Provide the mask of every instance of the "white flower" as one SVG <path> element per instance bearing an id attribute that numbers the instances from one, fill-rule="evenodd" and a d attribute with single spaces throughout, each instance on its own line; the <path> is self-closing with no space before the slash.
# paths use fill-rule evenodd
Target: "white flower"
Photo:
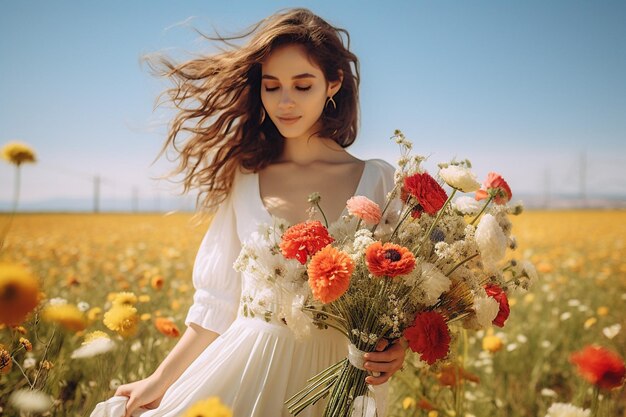
<path id="1" fill-rule="evenodd" d="M 110 381 L 109 387 L 111 390 L 115 390 L 121 385 L 121 381 L 119 379 L 115 379 L 115 378 Z M 159 340 L 161 340 L 160 338 Z"/>
<path id="2" fill-rule="evenodd" d="M 305 297 L 301 295 L 296 295 L 286 307 L 283 312 L 288 329 L 289 327 L 294 334 L 297 340 L 302 340 L 308 338 L 311 332 L 311 326 L 313 322 L 312 318 L 302 310 L 305 303 Z"/>
<path id="3" fill-rule="evenodd" d="M 558 395 L 557 394 L 554 390 L 547 388 L 543 388 L 541 391 L 541 395 L 547 397 L 557 398 Z"/>
<path id="4" fill-rule="evenodd" d="M 498 314 L 499 310 L 499 303 L 492 297 L 484 296 L 486 297 L 476 297 L 474 300 L 474 310 L 476 314 L 476 318 L 478 323 L 481 328 L 487 328 L 491 326 L 493 321 Z"/>
<path id="5" fill-rule="evenodd" d="M 472 192 L 477 190 L 481 187 L 476 178 L 475 174 L 465 167 L 454 165 L 449 165 L 448 167 L 440 169 L 439 174 L 442 179 L 451 187 L 464 192 Z"/>
<path id="6" fill-rule="evenodd" d="M 37 359 L 33 357 L 28 357 L 24 359 L 23 365 L 22 365 L 24 369 L 30 369 L 35 367 L 37 363 Z"/>
<path id="7" fill-rule="evenodd" d="M 63 298 L 59 297 L 57 297 L 50 299 L 48 302 L 48 304 L 52 306 L 63 305 L 67 304 L 67 300 Z"/>
<path id="8" fill-rule="evenodd" d="M 481 219 L 475 231 L 475 238 L 484 264 L 486 269 L 492 271 L 495 269 L 497 263 L 504 257 L 507 247 L 508 240 L 495 218 L 490 214 L 485 214 Z"/>
<path id="9" fill-rule="evenodd" d="M 468 215 L 476 214 L 480 211 L 482 207 L 481 203 L 472 197 L 466 196 L 461 196 L 452 201 L 452 208 L 463 214 Z"/>
<path id="10" fill-rule="evenodd" d="M 621 324 L 618 323 L 613 325 L 603 328 L 602 332 L 607 338 L 612 339 L 616 336 L 618 335 L 621 330 Z"/>
<path id="11" fill-rule="evenodd" d="M 554 403 L 548 410 L 545 417 L 589 417 L 590 413 L 590 410 L 584 410 L 567 403 Z"/>
<path id="12" fill-rule="evenodd" d="M 90 305 L 86 302 L 82 301 L 77 303 L 77 307 L 80 311 L 84 312 L 90 309 Z"/>
<path id="13" fill-rule="evenodd" d="M 13 392 L 9 398 L 9 402 L 16 408 L 23 412 L 42 413 L 48 410 L 52 406 L 52 402 L 49 396 L 41 391 L 26 389 L 23 389 Z"/>
<path id="14" fill-rule="evenodd" d="M 115 342 L 108 338 L 101 337 L 95 339 L 88 343 L 83 345 L 74 351 L 71 355 L 71 359 L 88 358 L 108 352 L 115 348 Z"/>
<path id="15" fill-rule="evenodd" d="M 425 293 L 425 305 L 430 306 L 436 303 L 442 293 L 449 290 L 451 283 L 450 279 L 443 274 L 435 265 L 428 263 L 423 263 L 421 267 L 422 271 L 422 282 Z"/>

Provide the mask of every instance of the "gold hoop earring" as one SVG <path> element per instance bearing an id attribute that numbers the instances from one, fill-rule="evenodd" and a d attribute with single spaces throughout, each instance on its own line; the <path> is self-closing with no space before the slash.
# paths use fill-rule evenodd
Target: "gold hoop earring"
<path id="1" fill-rule="evenodd" d="M 264 121 L 266 117 L 266 113 L 263 107 L 261 109 L 261 118 L 260 123 L 261 125 Z"/>
<path id="2" fill-rule="evenodd" d="M 327 101 L 325 105 L 325 108 L 327 108 L 329 103 L 332 103 L 333 107 L 333 108 L 335 111 L 337 107 L 335 102 L 333 98 L 332 97 L 328 97 Z"/>

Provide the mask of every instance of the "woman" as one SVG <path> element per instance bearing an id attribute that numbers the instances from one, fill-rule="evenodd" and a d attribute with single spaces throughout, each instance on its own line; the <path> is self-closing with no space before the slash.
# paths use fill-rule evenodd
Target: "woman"
<path id="1" fill-rule="evenodd" d="M 358 60 L 343 44 L 341 33 L 348 33 L 333 27 L 306 9 L 295 9 L 270 16 L 241 37 L 218 40 L 228 41 L 254 35 L 246 45 L 176 65 L 164 58 L 159 61 L 177 86 L 167 91 L 179 111 L 173 122 L 164 151 L 171 146 L 181 154 L 177 173 L 185 173 L 185 190 L 198 187 L 204 207 L 219 206 L 199 250 L 194 267 L 194 302 L 186 318 L 187 329 L 177 344 L 152 375 L 143 380 L 120 386 L 109 401 L 99 404 L 92 416 L 179 416 L 197 401 L 214 396 L 233 409 L 234 416 L 289 416 L 283 402 L 304 386 L 309 377 L 347 356 L 347 340 L 334 329 L 313 329 L 311 337 L 300 341 L 277 317 L 268 321 L 243 314 L 239 304 L 243 293 L 254 298 L 256 290 L 246 276 L 235 271 L 233 265 L 243 242 L 262 223 L 283 222 L 292 225 L 310 218 L 322 220 L 320 212 L 308 215 L 308 194 L 319 191 L 327 219 L 334 223 L 344 215 L 346 201 L 355 194 L 365 195 L 381 205 L 393 185 L 393 167 L 382 160 L 361 161 L 344 150 L 356 139 L 358 116 Z M 371 385 L 382 385 L 402 366 L 405 349 L 399 342 L 389 346 L 382 345 L 367 359 L 366 368 L 376 373 L 366 378 Z M 325 403 L 321 401 L 301 414 L 307 416 L 321 415 Z M 190 133 L 181 145 L 177 141 L 182 130 Z"/>

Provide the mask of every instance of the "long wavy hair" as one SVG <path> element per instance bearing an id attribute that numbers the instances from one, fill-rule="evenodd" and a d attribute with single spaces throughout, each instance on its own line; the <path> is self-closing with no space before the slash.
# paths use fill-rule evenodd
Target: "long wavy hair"
<path id="1" fill-rule="evenodd" d="M 256 172 L 269 164 L 282 154 L 284 146 L 284 138 L 269 117 L 262 117 L 261 86 L 261 64 L 280 45 L 295 44 L 304 46 L 310 59 L 320 68 L 328 82 L 339 80 L 340 69 L 343 73 L 342 87 L 334 97 L 336 109 L 327 105 L 321 117 L 320 129 L 316 134 L 331 139 L 344 148 L 349 146 L 356 140 L 359 111 L 358 99 L 359 77 L 359 61 L 350 50 L 350 37 L 345 29 L 334 27 L 308 9 L 295 8 L 280 11 L 260 21 L 238 35 L 226 37 L 201 35 L 209 40 L 221 42 L 227 46 L 218 53 L 178 63 L 161 54 L 149 55 L 143 58 L 155 75 L 168 78 L 175 84 L 158 95 L 157 106 L 171 101 L 177 113 L 169 125 L 167 138 L 157 158 L 173 148 L 179 164 L 169 177 L 183 174 L 183 194 L 198 188 L 196 206 L 210 211 L 223 201 L 231 191 L 235 170 L 242 168 Z M 242 46 L 237 46 L 230 41 L 250 39 Z"/>

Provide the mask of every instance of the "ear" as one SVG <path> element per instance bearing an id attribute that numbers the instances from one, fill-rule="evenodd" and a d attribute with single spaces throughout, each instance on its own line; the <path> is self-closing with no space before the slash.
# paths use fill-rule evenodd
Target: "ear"
<path id="1" fill-rule="evenodd" d="M 343 71 L 340 69 L 338 70 L 339 80 L 335 81 L 329 83 L 327 91 L 327 95 L 328 97 L 332 97 L 338 92 L 341 87 L 343 79 Z"/>

